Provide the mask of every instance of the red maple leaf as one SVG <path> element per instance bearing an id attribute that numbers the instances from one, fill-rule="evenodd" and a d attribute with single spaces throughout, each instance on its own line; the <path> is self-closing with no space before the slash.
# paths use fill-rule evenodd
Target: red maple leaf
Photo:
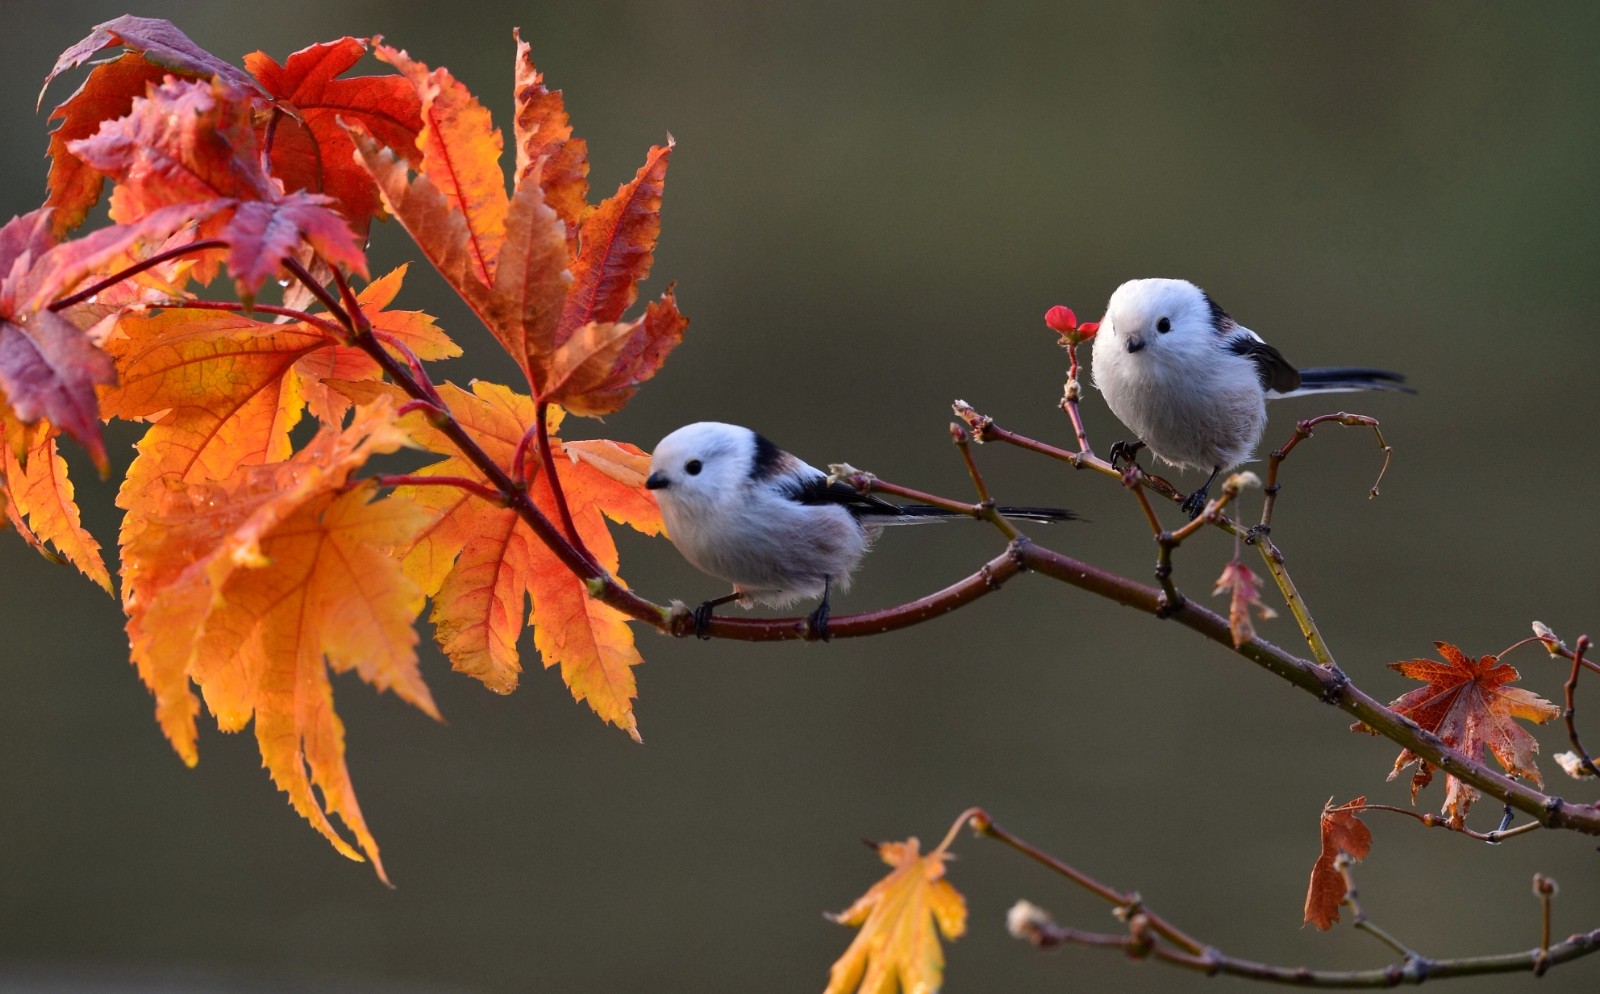
<path id="1" fill-rule="evenodd" d="M 1372 839 L 1370 831 L 1358 816 L 1367 799 L 1362 796 L 1338 806 L 1325 807 L 1320 818 L 1321 849 L 1310 876 L 1303 921 L 1325 931 L 1339 920 L 1339 908 L 1345 898 L 1347 887 L 1344 875 L 1338 871 L 1337 860 L 1341 852 L 1356 860 L 1364 859 L 1370 850 Z"/>
<path id="2" fill-rule="evenodd" d="M 1397 699 L 1389 705 L 1395 712 L 1412 720 L 1476 762 L 1486 747 L 1507 772 L 1543 784 L 1536 765 L 1537 741 L 1514 720 L 1520 718 L 1540 724 L 1562 714 L 1559 707 L 1528 690 L 1506 686 L 1520 678 L 1517 670 L 1490 654 L 1474 660 L 1449 643 L 1434 642 L 1444 661 L 1417 659 L 1389 664 L 1391 669 L 1428 684 Z M 1455 824 L 1460 824 L 1479 791 L 1448 775 L 1443 813 Z M 1412 801 L 1431 780 L 1434 767 L 1409 749 L 1402 750 L 1388 779 L 1394 779 L 1405 766 L 1417 765 L 1412 781 Z M 1364 723 L 1356 723 L 1351 730 L 1373 732 Z"/>
<path id="3" fill-rule="evenodd" d="M 104 122 L 94 135 L 68 143 L 69 149 L 93 168 L 113 178 L 117 184 L 111 199 L 111 217 L 122 224 L 132 224 L 157 209 L 181 205 L 203 218 L 199 234 L 228 242 L 227 263 L 241 295 L 249 298 L 305 242 L 327 262 L 366 275 L 366 262 L 359 240 L 327 196 L 296 191 L 284 193 L 279 182 L 262 169 L 253 118 L 252 94 L 218 79 L 207 82 L 171 79 L 133 101 L 126 116 Z"/>
<path id="4" fill-rule="evenodd" d="M 267 142 L 272 172 L 288 188 L 329 195 L 357 234 L 365 234 L 372 217 L 381 210 L 376 186 L 366 171 L 354 161 L 354 145 L 341 122 L 357 122 L 387 145 L 402 152 L 412 148 L 421 129 L 420 102 L 410 82 L 397 75 L 339 78 L 367 53 L 366 39 L 346 37 L 296 51 L 281 65 L 261 51 L 244 57 L 245 66 L 274 99 L 274 113 Z"/>

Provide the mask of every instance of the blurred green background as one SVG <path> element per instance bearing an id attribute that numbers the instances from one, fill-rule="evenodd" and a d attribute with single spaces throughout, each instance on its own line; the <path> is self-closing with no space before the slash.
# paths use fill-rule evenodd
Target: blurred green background
<path id="1" fill-rule="evenodd" d="M 1066 442 L 1070 427 L 1057 409 L 1064 362 L 1040 316 L 1058 302 L 1091 319 L 1125 278 L 1190 277 L 1301 365 L 1365 363 L 1408 371 L 1421 394 L 1337 399 L 1380 418 L 1397 454 L 1379 501 L 1364 498 L 1380 460 L 1370 434 L 1327 428 L 1289 464 L 1275 534 L 1343 667 L 1385 700 L 1413 686 L 1382 667 L 1449 639 L 1473 655 L 1500 650 L 1542 619 L 1568 638 L 1597 627 L 1594 381 L 1600 301 L 1600 6 L 1569 4 L 806 4 L 590 2 L 559 5 L 298 0 L 252 5 L 151 0 L 133 13 L 172 18 L 201 45 L 228 59 L 373 32 L 458 75 L 507 123 L 516 24 L 592 148 L 596 192 L 610 192 L 669 131 L 677 137 L 651 294 L 675 279 L 692 326 L 685 344 L 623 414 L 568 430 L 643 444 L 692 419 L 746 422 L 815 463 L 846 460 L 907 484 L 961 496 L 967 483 L 947 439 L 948 401 L 961 396 L 1013 429 Z M 186 770 L 160 736 L 109 599 L 6 534 L 0 547 L 0 990 L 611 991 L 817 991 L 853 932 L 826 921 L 880 874 L 859 838 L 937 837 L 969 804 L 1107 882 L 1134 890 L 1189 931 L 1237 956 L 1338 969 L 1384 963 L 1387 950 L 1343 925 L 1326 936 L 1299 927 L 1319 808 L 1330 796 L 1406 803 L 1405 781 L 1384 783 L 1396 747 L 1345 731 L 1347 718 L 1188 632 L 1034 577 L 957 615 L 889 636 L 820 646 L 677 642 L 641 631 L 641 747 L 599 722 L 532 660 L 521 690 L 501 699 L 425 655 L 444 726 L 346 677 L 335 681 L 353 776 L 397 891 L 335 853 L 295 815 L 261 770 L 253 739 L 203 732 L 199 768 Z M 1600 926 L 1600 858 L 1591 839 L 1538 832 L 1496 849 L 1374 814 L 1375 849 L 1359 875 L 1369 915 L 1434 957 L 1523 949 L 1538 942 L 1534 871 L 1557 877 L 1556 934 Z M 996 845 L 963 838 L 952 874 L 972 908 L 970 935 L 949 949 L 948 991 L 1181 990 L 1238 986 L 1087 949 L 1041 954 L 1004 935 L 1004 909 L 1026 896 L 1078 927 L 1115 930 L 1106 908 Z M 0 156 L 6 216 L 42 199 L 46 127 L 32 100 L 57 53 L 126 7 L 106 1 L 6 2 Z M 1037 536 L 1089 561 L 1146 579 L 1154 553 L 1136 506 L 1110 483 L 993 446 L 978 454 L 1002 500 L 1070 505 L 1093 520 Z M 1001 548 L 987 529 L 889 534 L 838 612 L 889 605 L 956 579 Z M 439 375 L 513 381 L 514 371 L 432 274 L 416 269 L 401 304 L 433 310 L 469 352 Z M 648 597 L 695 602 L 724 588 L 688 568 L 664 541 L 624 537 L 624 575 Z M 1178 583 L 1203 599 L 1232 546 L 1209 532 L 1179 552 Z M 80 493 L 98 536 L 114 540 L 111 490 L 79 462 Z M 1564 672 L 1536 650 L 1513 656 L 1531 688 L 1559 700 Z M 1554 971 L 1540 990 L 1594 990 L 1598 958 Z M 1275 408 L 1269 443 L 1329 405 L 1301 399 Z M 1100 451 L 1123 432 L 1091 391 L 1085 416 Z M 391 225 L 377 232 L 375 272 L 411 255 Z M 1534 983 L 1527 976 L 1453 983 L 1452 991 L 1496 991 Z M 1590 684 L 1587 729 L 1600 741 L 1600 685 Z M 1262 636 L 1296 647 L 1292 622 L 1264 623 Z M 1544 760 L 1554 791 L 1593 797 Z M 1559 727 L 1539 731 L 1544 756 L 1567 747 Z M 111 437 L 119 472 L 132 456 L 123 431 Z M 49 91 L 46 109 L 72 92 L 77 74 Z M 1472 823 L 1491 828 L 1499 810 L 1483 803 Z"/>

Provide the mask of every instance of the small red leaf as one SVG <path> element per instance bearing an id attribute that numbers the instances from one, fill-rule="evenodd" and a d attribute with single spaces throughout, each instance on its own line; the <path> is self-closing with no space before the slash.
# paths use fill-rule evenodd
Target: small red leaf
<path id="1" fill-rule="evenodd" d="M 1336 866 L 1341 851 L 1354 860 L 1364 859 L 1370 850 L 1372 839 L 1370 831 L 1358 817 L 1366 799 L 1363 795 L 1335 808 L 1325 808 L 1320 818 L 1321 850 L 1312 870 L 1305 905 L 1303 922 L 1313 924 L 1318 930 L 1326 930 L 1339 920 L 1339 908 L 1346 896 L 1346 880 Z"/>

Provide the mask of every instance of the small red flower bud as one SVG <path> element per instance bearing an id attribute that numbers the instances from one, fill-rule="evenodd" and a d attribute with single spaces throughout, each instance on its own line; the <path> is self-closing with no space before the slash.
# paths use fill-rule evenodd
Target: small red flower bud
<path id="1" fill-rule="evenodd" d="M 1097 332 L 1100 322 L 1086 322 L 1079 326 L 1077 330 L 1077 336 L 1079 341 L 1086 341 L 1092 339 Z"/>
<path id="2" fill-rule="evenodd" d="M 1057 305 L 1052 307 L 1045 313 L 1044 318 L 1046 325 L 1056 332 L 1064 334 L 1074 331 L 1077 327 L 1076 316 L 1070 308 L 1062 305 Z"/>

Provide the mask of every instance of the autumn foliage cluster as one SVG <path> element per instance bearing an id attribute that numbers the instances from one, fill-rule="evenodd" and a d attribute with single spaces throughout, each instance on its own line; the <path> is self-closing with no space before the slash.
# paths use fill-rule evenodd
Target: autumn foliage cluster
<path id="1" fill-rule="evenodd" d="M 71 562 L 109 592 L 114 586 L 96 542 L 81 525 L 59 444 L 64 434 L 106 466 L 100 423 L 115 418 L 147 425 L 119 493 L 121 590 L 133 663 L 155 697 L 159 724 L 185 763 L 195 763 L 200 697 L 225 731 L 253 725 L 265 765 L 296 808 L 343 853 L 382 865 L 350 782 L 327 669 L 347 671 L 437 717 L 417 663 L 415 623 L 428 598 L 436 638 L 456 668 L 504 694 L 519 681 L 518 637 L 531 624 L 538 653 L 599 716 L 637 737 L 631 667 L 640 661 L 625 616 L 598 600 L 497 492 L 500 484 L 450 437 L 464 430 L 548 522 L 560 522 L 580 554 L 608 573 L 618 566 L 606 519 L 654 534 L 662 527 L 633 446 L 592 440 L 565 445 L 558 435 L 565 412 L 599 416 L 619 409 L 681 339 L 686 323 L 670 290 L 630 316 L 652 258 L 671 143 L 652 149 L 635 177 L 597 205 L 589 202 L 586 148 L 519 41 L 513 162 L 487 112 L 457 79 L 389 46 L 348 38 L 299 51 L 280 64 L 260 52 L 245 58 L 245 72 L 202 51 L 168 23 L 123 17 L 62 54 L 51 78 L 112 47 L 126 51 L 91 68 L 79 89 L 56 108 L 47 204 L 0 230 L 0 348 L 6 513 L 21 535 Z M 428 314 L 395 308 L 404 268 L 351 288 L 348 277 L 368 278 L 363 236 L 376 216 L 393 215 L 525 372 L 524 393 L 496 383 L 432 384 L 421 363 L 461 353 Z M 374 478 L 368 461 L 404 446 L 437 454 L 437 460 L 402 478 Z M 73 240 L 109 183 L 109 225 Z M 343 77 L 370 49 L 395 75 Z M 206 300 L 205 290 L 225 268 L 238 300 Z M 296 276 L 281 306 L 257 303 L 264 286 Z"/>
<path id="2" fill-rule="evenodd" d="M 253 727 L 266 769 L 296 810 L 347 857 L 369 860 L 386 877 L 346 766 L 328 671 L 353 671 L 422 711 L 439 716 L 418 664 L 416 622 L 426 606 L 436 642 L 455 668 L 501 694 L 517 687 L 526 627 L 544 667 L 556 667 L 576 699 L 637 739 L 633 667 L 640 662 L 630 623 L 684 634 L 677 613 L 635 596 L 620 580 L 610 522 L 655 535 L 663 529 L 643 475 L 647 457 L 627 442 L 562 439 L 566 418 L 619 411 L 683 338 L 686 322 L 670 287 L 638 308 L 639 285 L 651 270 L 672 141 L 650 149 L 634 177 L 595 203 L 588 182 L 587 148 L 518 39 L 511 151 L 486 110 L 447 70 L 430 67 L 380 40 L 340 38 L 280 62 L 256 52 L 240 68 L 215 58 L 166 22 L 132 17 L 107 22 L 60 57 L 45 83 L 109 51 L 51 113 L 49 197 L 41 208 L 0 227 L 0 503 L 15 532 L 121 599 L 132 662 L 154 698 L 160 729 L 186 764 L 195 764 L 202 702 L 224 731 Z M 1567 710 L 1513 685 L 1518 673 L 1494 655 L 1476 659 L 1438 642 L 1443 661 L 1412 660 L 1394 667 L 1425 685 L 1384 708 L 1362 699 L 1318 648 L 1313 625 L 1267 552 L 1268 566 L 1318 657 L 1300 684 L 1359 716 L 1355 730 L 1382 733 L 1402 743 L 1394 772 L 1413 767 L 1412 800 L 1439 769 L 1440 757 L 1465 754 L 1448 773 L 1442 814 L 1427 822 L 1460 831 L 1480 788 L 1499 781 L 1480 764 L 1486 749 L 1505 772 L 1540 785 L 1536 743 L 1519 721 L 1569 717 L 1583 646 L 1574 655 L 1552 633 L 1532 640 L 1574 662 Z M 966 907 L 945 874 L 951 835 L 925 855 L 914 839 L 876 846 L 893 869 L 835 920 L 861 927 L 835 970 L 828 991 L 936 990 L 943 971 L 941 941 L 965 930 Z M 1260 579 L 1235 555 L 1215 587 L 1230 603 L 1226 619 L 1185 604 L 1162 572 L 1163 591 L 1121 585 L 1093 568 L 1018 541 L 940 605 L 908 605 L 897 623 L 911 624 L 977 597 L 1025 568 L 1175 617 L 1242 652 L 1302 664 L 1257 641 L 1251 616 L 1270 617 Z M 462 348 L 427 314 L 398 307 L 406 269 L 369 275 L 364 244 L 379 219 L 395 220 L 514 361 L 526 382 L 435 383 L 426 366 Z M 1118 478 L 1138 496 L 1169 564 L 1170 551 L 1197 528 L 1217 526 L 1270 550 L 1266 529 L 1242 530 L 1223 513 L 1242 484 L 1231 480 L 1224 496 L 1178 532 L 1163 532 L 1144 493 L 1159 486 L 1095 457 L 1077 409 L 1077 346 L 1096 334 L 1065 306 L 1046 314 L 1070 351 L 1065 402 L 1080 448 L 1073 452 L 1014 436 L 958 403 L 957 442 L 1007 441 Z M 143 426 L 116 503 L 124 513 L 118 535 L 120 578 L 82 524 L 62 452 L 64 438 L 108 473 L 102 425 L 113 419 Z M 1347 901 L 1349 864 L 1367 854 L 1366 798 L 1328 807 L 1304 920 L 1329 928 Z M 1067 869 L 1064 874 L 1120 905 L 1131 953 L 1164 955 L 1214 972 L 1222 961 L 1125 896 Z M 425 465 L 395 474 L 372 461 L 405 448 L 427 453 Z M 969 811 L 959 821 L 1052 863 Z M 394 71 L 374 76 L 347 75 L 369 53 Z M 1024 923 L 1031 938 L 1064 941 L 1039 918 Z M 109 186 L 106 223 L 80 235 Z M 211 295 L 225 271 L 231 299 Z M 1537 810 L 1540 795 L 1505 797 Z"/>

